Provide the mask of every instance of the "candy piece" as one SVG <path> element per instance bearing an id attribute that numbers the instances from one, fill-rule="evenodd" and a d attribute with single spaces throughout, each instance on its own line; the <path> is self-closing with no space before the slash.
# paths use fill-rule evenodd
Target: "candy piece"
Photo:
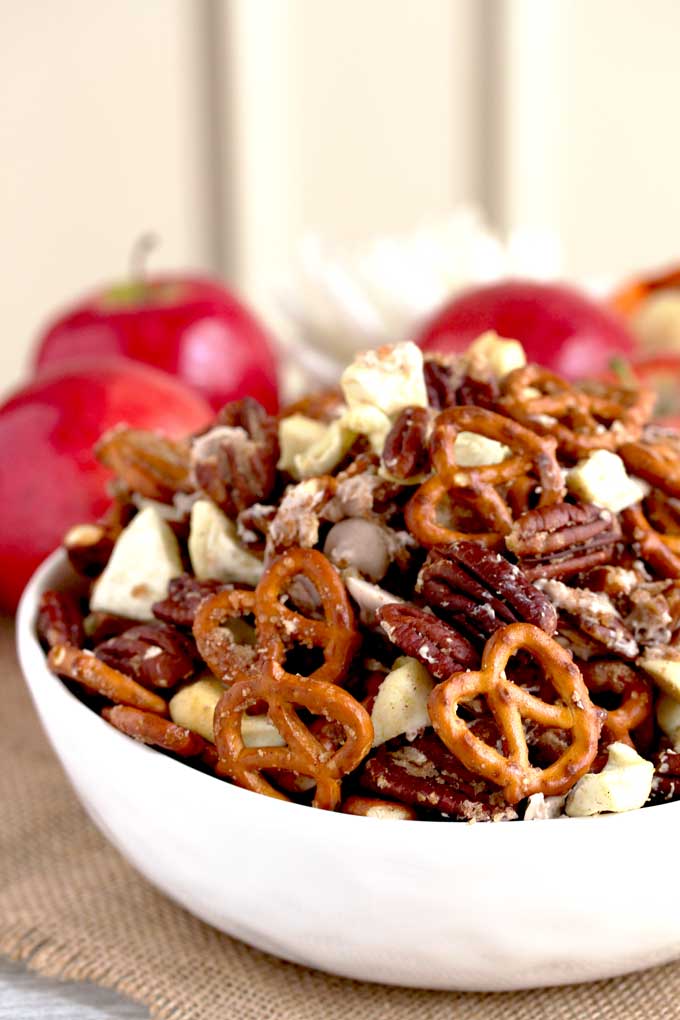
<path id="1" fill-rule="evenodd" d="M 600 773 L 588 773 L 580 779 L 567 798 L 566 814 L 573 817 L 589 816 L 605 812 L 624 812 L 642 807 L 650 795 L 654 770 L 652 762 L 646 761 L 630 746 L 617 742 L 609 746 L 608 761 Z"/>

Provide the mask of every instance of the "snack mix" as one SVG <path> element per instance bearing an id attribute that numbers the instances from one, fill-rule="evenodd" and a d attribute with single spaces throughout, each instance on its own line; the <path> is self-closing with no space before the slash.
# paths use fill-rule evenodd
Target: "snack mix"
<path id="1" fill-rule="evenodd" d="M 340 388 L 307 397 L 273 418 L 249 397 L 226 406 L 208 430 L 180 442 L 121 426 L 100 439 L 97 456 L 115 473 L 112 507 L 100 522 L 73 527 L 63 543 L 82 587 L 44 593 L 37 623 L 50 668 L 112 726 L 201 770 L 267 796 L 377 818 L 478 821 L 550 818 L 625 811 L 680 798 L 680 435 L 651 424 L 653 393 L 592 380 L 575 386 L 525 359 L 520 344 L 485 333 L 461 356 L 426 356 L 411 342 L 361 353 L 343 373 Z"/>

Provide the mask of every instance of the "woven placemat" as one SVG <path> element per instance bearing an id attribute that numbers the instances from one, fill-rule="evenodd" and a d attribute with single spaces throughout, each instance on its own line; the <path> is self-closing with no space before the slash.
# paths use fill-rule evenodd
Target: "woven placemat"
<path id="1" fill-rule="evenodd" d="M 100 835 L 83 813 L 42 733 L 18 672 L 10 622 L 0 624 L 0 705 L 0 952 L 43 974 L 64 979 L 87 980 L 109 987 L 147 1006 L 154 1017 L 179 1020 L 341 1020 L 354 1015 L 364 1020 L 537 1020 L 651 1020 L 680 1019 L 680 963 L 611 981 L 530 992 L 495 994 L 446 993 L 382 987 L 335 978 L 276 960 L 220 933 L 192 917 L 151 888 Z M 592 866 L 597 866 L 596 847 L 591 850 Z"/>

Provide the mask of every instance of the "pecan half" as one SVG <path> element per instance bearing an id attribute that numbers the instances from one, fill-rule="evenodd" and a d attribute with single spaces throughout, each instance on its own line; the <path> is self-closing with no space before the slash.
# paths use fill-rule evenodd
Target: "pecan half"
<path id="1" fill-rule="evenodd" d="M 453 628 L 435 616 L 409 603 L 398 603 L 385 606 L 377 611 L 377 618 L 388 639 L 406 654 L 420 661 L 439 680 L 447 679 L 452 673 L 475 668 L 479 665 L 479 655 L 469 640 Z"/>
<path id="2" fill-rule="evenodd" d="M 423 811 L 468 821 L 486 821 L 517 818 L 516 812 L 505 801 L 501 792 L 481 778 L 468 771 L 456 757 L 447 749 L 430 729 L 414 741 L 396 749 L 390 749 L 384 745 L 368 760 L 359 778 L 360 786 L 380 796 L 387 796 Z"/>
<path id="3" fill-rule="evenodd" d="M 560 614 L 566 614 L 568 624 L 575 623 L 578 629 L 624 659 L 633 659 L 638 655 L 639 649 L 636 641 L 624 623 L 614 604 L 606 594 L 583 589 L 569 587 L 559 580 L 544 578 L 536 581 L 536 586 L 548 597 Z"/>
<path id="4" fill-rule="evenodd" d="M 550 600 L 529 581 L 519 568 L 504 557 L 475 542 L 461 541 L 443 549 L 432 550 L 419 576 L 416 588 L 423 596 L 427 604 L 443 612 L 455 625 L 477 638 L 485 640 L 498 628 L 514 622 L 526 622 L 536 625 L 549 634 L 553 634 L 557 626 L 557 614 Z"/>
<path id="5" fill-rule="evenodd" d="M 235 518 L 244 509 L 267 499 L 275 485 L 278 454 L 278 433 L 276 419 L 268 414 L 255 399 L 247 397 L 225 406 L 217 417 L 215 427 L 194 439 L 191 450 L 191 464 L 196 484 L 230 517 Z"/>
<path id="6" fill-rule="evenodd" d="M 37 630 L 40 640 L 47 646 L 51 648 L 60 644 L 70 644 L 81 648 L 85 639 L 82 614 L 75 598 L 66 592 L 59 592 L 52 590 L 46 590 L 42 595 L 40 600 L 37 624 Z"/>
<path id="7" fill-rule="evenodd" d="M 655 769 L 650 797 L 648 803 L 657 804 L 680 800 L 680 752 L 665 748 L 659 751 L 654 757 Z"/>
<path id="8" fill-rule="evenodd" d="M 385 470 L 393 477 L 403 481 L 426 472 L 429 467 L 428 435 L 431 422 L 430 414 L 426 408 L 413 406 L 406 408 L 399 414 L 385 440 L 382 455 L 382 463 Z"/>
<path id="9" fill-rule="evenodd" d="M 63 544 L 71 564 L 76 572 L 86 577 L 95 578 L 101 573 L 106 565 L 111 554 L 116 536 L 110 533 L 103 524 L 80 524 L 71 527 L 64 537 Z"/>
<path id="10" fill-rule="evenodd" d="M 101 463 L 110 468 L 131 492 L 135 492 L 144 497 L 164 502 L 171 502 L 175 492 L 190 492 L 188 448 L 183 442 L 178 442 L 152 432 L 118 426 L 104 434 L 95 446 L 95 453 Z"/>
<path id="11" fill-rule="evenodd" d="M 233 589 L 233 585 L 214 580 L 199 580 L 191 575 L 184 574 L 170 581 L 166 598 L 154 604 L 152 608 L 155 617 L 162 622 L 189 629 L 193 626 L 195 614 L 199 606 L 204 599 L 221 591 Z"/>
<path id="12" fill-rule="evenodd" d="M 610 511 L 588 504 L 576 505 L 562 502 L 529 510 L 516 521 L 506 539 L 506 547 L 516 555 L 525 574 L 530 580 L 549 577 L 566 577 L 611 560 L 615 544 L 621 536 L 618 520 Z"/>
<path id="13" fill-rule="evenodd" d="M 430 355 L 425 358 L 423 368 L 424 380 L 428 397 L 429 406 L 440 411 L 456 404 L 456 394 L 459 387 L 463 369 L 461 358 L 451 358 L 444 355 Z"/>
<path id="14" fill-rule="evenodd" d="M 161 688 L 172 688 L 182 681 L 190 678 L 195 673 L 197 654 L 193 643 L 188 637 L 169 625 L 158 623 L 135 626 L 97 646 L 95 652 L 97 658 L 146 687 Z"/>

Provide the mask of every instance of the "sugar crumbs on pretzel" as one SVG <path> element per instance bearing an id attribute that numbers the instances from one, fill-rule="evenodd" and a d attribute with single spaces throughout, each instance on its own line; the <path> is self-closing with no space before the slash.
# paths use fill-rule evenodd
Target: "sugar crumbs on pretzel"
<path id="1" fill-rule="evenodd" d="M 308 396 L 274 417 L 250 397 L 227 405 L 204 432 L 180 442 L 121 427 L 99 441 L 98 455 L 116 474 L 114 503 L 103 519 L 72 528 L 64 541 L 72 565 L 82 578 L 80 590 L 44 592 L 36 627 L 50 669 L 109 724 L 127 736 L 255 793 L 360 817 L 476 823 L 540 819 L 626 810 L 680 798 L 680 436 L 651 423 L 652 393 L 594 380 L 577 385 L 527 361 L 519 342 L 485 333 L 461 355 L 424 354 L 412 342 L 358 353 L 335 389 Z"/>

